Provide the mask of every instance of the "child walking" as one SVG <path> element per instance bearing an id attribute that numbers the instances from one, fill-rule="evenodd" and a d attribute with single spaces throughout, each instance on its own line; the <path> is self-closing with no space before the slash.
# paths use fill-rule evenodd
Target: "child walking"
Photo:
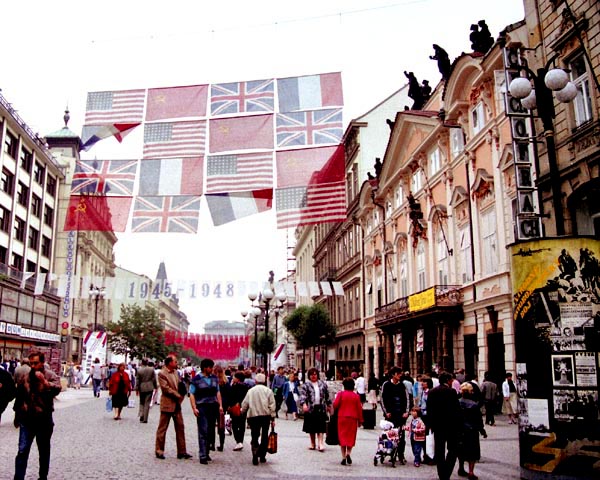
<path id="1" fill-rule="evenodd" d="M 412 449 L 414 457 L 414 467 L 420 467 L 422 459 L 422 453 L 425 447 L 426 435 L 426 427 L 421 417 L 421 410 L 418 406 L 411 409 L 411 414 L 412 418 L 409 425 L 402 428 L 410 432 L 410 437 Z"/>

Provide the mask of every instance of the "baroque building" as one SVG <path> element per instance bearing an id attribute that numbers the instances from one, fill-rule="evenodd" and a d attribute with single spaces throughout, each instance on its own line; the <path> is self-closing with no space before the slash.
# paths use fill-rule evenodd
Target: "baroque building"
<path id="1" fill-rule="evenodd" d="M 505 371 L 514 368 L 514 334 L 509 259 L 505 247 L 514 241 L 512 206 L 515 195 L 512 168 L 512 139 L 504 105 L 505 82 L 502 50 L 497 43 L 486 54 L 464 53 L 454 61 L 449 78 L 440 82 L 422 110 L 405 110 L 397 113 L 378 178 L 362 185 L 356 217 L 364 231 L 364 285 L 366 348 L 377 354 L 376 373 L 380 378 L 394 363 L 414 373 L 462 368 L 481 378 L 488 369 L 496 381 L 500 381 Z M 503 35 L 510 38 L 522 36 L 524 28 L 522 23 L 507 27 Z"/>

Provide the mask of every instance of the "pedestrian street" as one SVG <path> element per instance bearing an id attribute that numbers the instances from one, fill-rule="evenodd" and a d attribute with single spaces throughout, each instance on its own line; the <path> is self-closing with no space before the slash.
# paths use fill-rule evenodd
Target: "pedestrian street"
<path id="1" fill-rule="evenodd" d="M 287 420 L 281 412 L 275 428 L 278 433 L 278 453 L 267 457 L 267 463 L 253 466 L 251 462 L 250 435 L 247 429 L 242 452 L 232 452 L 234 442 L 232 436 L 226 436 L 224 452 L 210 452 L 213 461 L 207 465 L 200 465 L 198 457 L 197 426 L 187 398 L 183 403 L 187 449 L 194 457 L 189 460 L 178 460 L 176 456 L 175 435 L 172 423 L 167 433 L 165 460 L 156 459 L 154 452 L 155 435 L 159 417 L 158 406 L 151 408 L 149 423 L 139 423 L 136 396 L 136 408 L 124 408 L 121 421 L 113 421 L 113 414 L 105 411 L 107 392 L 103 391 L 100 398 L 93 398 L 91 388 L 62 392 L 57 398 L 49 480 L 87 479 L 184 480 L 222 478 L 229 479 L 253 478 L 306 479 L 331 478 L 379 478 L 437 479 L 435 466 L 422 465 L 419 469 L 413 466 L 409 441 L 406 450 L 407 465 L 392 467 L 388 462 L 374 466 L 373 460 L 380 431 L 359 429 L 356 446 L 352 452 L 353 466 L 342 466 L 339 446 L 326 446 L 325 452 L 309 451 L 309 435 L 302 433 L 302 418 L 297 421 Z M 488 439 L 481 439 L 482 461 L 475 466 L 475 473 L 481 479 L 519 479 L 517 427 L 509 424 L 505 416 L 497 416 L 497 427 L 487 427 Z M 11 480 L 14 472 L 14 460 L 17 452 L 18 432 L 12 425 L 12 403 L 4 413 L 0 427 L 0 480 Z M 34 443 L 30 455 L 27 479 L 38 479 L 38 452 Z"/>

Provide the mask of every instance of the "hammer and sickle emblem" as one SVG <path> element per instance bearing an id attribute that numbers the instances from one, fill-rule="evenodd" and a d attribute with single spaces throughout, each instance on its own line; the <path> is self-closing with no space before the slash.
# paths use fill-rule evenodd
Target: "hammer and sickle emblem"
<path id="1" fill-rule="evenodd" d="M 76 212 L 86 213 L 87 207 L 87 206 L 84 200 L 82 198 L 75 209 Z"/>

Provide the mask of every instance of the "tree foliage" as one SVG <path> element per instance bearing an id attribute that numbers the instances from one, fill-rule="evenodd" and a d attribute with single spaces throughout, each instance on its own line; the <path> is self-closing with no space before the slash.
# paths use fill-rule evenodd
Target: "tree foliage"
<path id="1" fill-rule="evenodd" d="M 331 321 L 329 313 L 324 305 L 320 304 L 315 304 L 309 307 L 305 305 L 300 306 L 293 311 L 284 321 L 286 327 L 301 348 L 308 348 L 331 342 L 335 337 L 336 331 L 335 327 Z"/>
<path id="2" fill-rule="evenodd" d="M 119 322 L 109 322 L 107 326 L 109 347 L 115 354 L 127 355 L 131 358 L 151 358 L 163 360 L 170 350 L 164 343 L 164 330 L 157 311 L 154 307 L 147 305 L 142 308 L 138 304 L 132 305 L 122 305 Z"/>

